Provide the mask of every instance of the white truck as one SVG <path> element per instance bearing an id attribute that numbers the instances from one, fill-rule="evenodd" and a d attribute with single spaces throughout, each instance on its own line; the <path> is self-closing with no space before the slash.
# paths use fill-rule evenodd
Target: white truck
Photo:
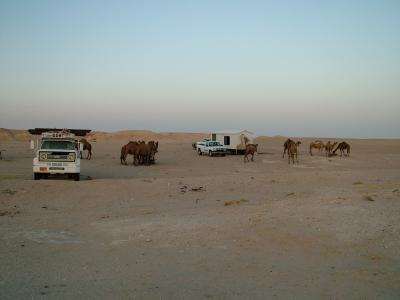
<path id="1" fill-rule="evenodd" d="M 207 155 L 211 156 L 218 155 L 225 156 L 228 150 L 227 147 L 216 141 L 204 141 L 202 142 L 198 142 L 197 145 L 197 151 L 199 155 L 207 154 Z"/>
<path id="2" fill-rule="evenodd" d="M 80 167 L 81 159 L 80 154 L 83 149 L 83 145 L 76 140 L 75 134 L 67 130 L 63 130 L 61 131 L 52 131 L 42 132 L 41 134 L 40 147 L 38 140 L 36 153 L 33 162 L 33 167 L 34 179 L 38 180 L 42 178 L 46 178 L 50 175 L 63 174 L 76 181 L 80 181 Z M 35 149 L 35 143 L 31 140 L 31 149 Z"/>

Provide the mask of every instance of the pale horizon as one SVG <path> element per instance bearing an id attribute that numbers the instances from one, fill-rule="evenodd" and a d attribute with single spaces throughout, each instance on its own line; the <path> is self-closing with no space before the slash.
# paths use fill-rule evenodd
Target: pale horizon
<path id="1" fill-rule="evenodd" d="M 274 136 L 332 137 L 355 138 L 400 138 L 400 2 L 394 1 L 339 1 L 332 3 L 323 3 L 316 1 L 290 1 L 285 3 L 235 2 L 230 1 L 193 3 L 173 1 L 168 3 L 112 2 L 87 3 L 70 1 L 1 1 L 0 7 L 0 128 L 26 129 L 37 127 L 82 128 L 104 131 L 133 130 L 150 130 L 160 132 L 207 132 L 231 129 L 248 129 L 257 135 Z"/>

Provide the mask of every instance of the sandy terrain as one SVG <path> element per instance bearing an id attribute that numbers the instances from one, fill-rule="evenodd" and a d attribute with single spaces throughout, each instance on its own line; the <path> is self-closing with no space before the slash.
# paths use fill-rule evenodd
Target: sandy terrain
<path id="1" fill-rule="evenodd" d="M 94 152 L 92 161 L 82 161 L 82 181 L 77 182 L 60 179 L 33 181 L 31 167 L 33 155 L 26 140 L 29 136 L 4 134 L 0 140 L 0 149 L 5 149 L 0 166 L 0 299 L 254 299 L 400 299 L 400 140 L 350 140 L 352 157 L 327 157 L 317 154 L 311 158 L 306 148 L 311 139 L 303 139 L 298 164 L 289 166 L 281 157 L 283 138 L 259 138 L 259 151 L 264 153 L 255 156 L 255 162 L 243 164 L 243 156 L 210 157 L 198 156 L 191 148 L 190 141 L 200 138 L 202 134 L 156 134 L 149 132 L 126 132 L 117 134 L 96 133 L 91 136 Z M 151 166 L 121 166 L 119 162 L 120 146 L 136 136 L 141 139 L 158 139 L 160 143 L 156 164 Z"/>

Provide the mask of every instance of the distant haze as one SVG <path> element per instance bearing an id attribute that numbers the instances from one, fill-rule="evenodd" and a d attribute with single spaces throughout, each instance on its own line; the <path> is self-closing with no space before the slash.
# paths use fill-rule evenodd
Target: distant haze
<path id="1" fill-rule="evenodd" d="M 0 1 L 0 127 L 13 128 L 52 127 L 87 128 L 100 130 L 147 129 L 158 131 L 177 131 L 208 132 L 214 130 L 247 129 L 261 135 L 352 137 L 400 137 L 400 1 L 192 1 L 71 1 Z"/>

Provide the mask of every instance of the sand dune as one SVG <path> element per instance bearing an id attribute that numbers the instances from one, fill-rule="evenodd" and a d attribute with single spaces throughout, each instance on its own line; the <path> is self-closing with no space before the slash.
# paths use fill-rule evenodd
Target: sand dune
<path id="1" fill-rule="evenodd" d="M 121 131 L 108 132 L 102 131 L 93 131 L 88 134 L 87 137 L 88 140 L 98 140 L 117 139 L 129 141 L 130 140 L 143 140 L 147 141 L 152 140 L 156 140 L 161 141 L 165 143 L 172 142 L 185 142 L 189 141 L 202 139 L 208 136 L 208 134 L 202 133 L 190 133 L 168 132 L 155 132 L 147 130 L 125 130 Z M 0 128 L 0 141 L 27 141 L 34 138 L 27 130 L 15 129 L 10 129 Z"/>

